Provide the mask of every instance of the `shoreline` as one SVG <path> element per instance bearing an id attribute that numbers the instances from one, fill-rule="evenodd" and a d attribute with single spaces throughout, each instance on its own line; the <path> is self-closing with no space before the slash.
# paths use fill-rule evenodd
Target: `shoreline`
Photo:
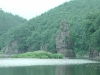
<path id="1" fill-rule="evenodd" d="M 31 59 L 25 58 L 8 58 L 2 59 L 1 57 L 0 62 L 0 67 L 15 67 L 19 66 L 17 67 L 22 66 L 33 66 L 46 65 L 78 65 L 83 64 L 96 63 L 100 63 L 100 62 L 91 60 L 81 59 L 39 59 L 29 58 Z"/>

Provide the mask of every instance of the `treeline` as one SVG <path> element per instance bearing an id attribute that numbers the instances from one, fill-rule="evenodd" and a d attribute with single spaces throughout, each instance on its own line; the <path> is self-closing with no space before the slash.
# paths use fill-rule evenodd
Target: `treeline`
<path id="1" fill-rule="evenodd" d="M 20 26 L 14 27 L 8 31 L 8 32 L 1 36 L 0 37 L 0 46 L 1 50 L 11 41 L 17 41 L 18 45 L 18 48 L 19 52 L 25 52 L 30 51 L 43 50 L 48 51 L 54 53 L 56 53 L 56 46 L 55 39 L 58 33 L 59 33 L 60 25 L 61 20 L 66 19 L 66 20 L 70 25 L 70 29 L 72 34 L 73 40 L 73 49 L 77 52 L 81 53 L 88 52 L 90 44 L 93 48 L 99 50 L 99 45 L 100 43 L 98 42 L 99 40 L 99 21 L 100 20 L 98 15 L 100 15 L 97 13 L 95 13 L 100 11 L 100 0 L 73 0 L 69 2 L 67 2 L 53 9 L 49 10 L 49 11 L 42 14 L 41 15 L 31 19 L 27 22 L 25 24 L 19 25 L 18 23 L 14 23 Z M 11 23 L 14 20 L 10 20 Z M 93 28 L 93 32 L 91 32 L 92 30 Z M 93 17 L 94 15 L 95 17 L 95 18 Z M 22 19 L 21 22 L 22 24 Z M 95 41 L 90 41 L 93 40 Z M 92 16 L 91 14 L 92 12 Z"/>

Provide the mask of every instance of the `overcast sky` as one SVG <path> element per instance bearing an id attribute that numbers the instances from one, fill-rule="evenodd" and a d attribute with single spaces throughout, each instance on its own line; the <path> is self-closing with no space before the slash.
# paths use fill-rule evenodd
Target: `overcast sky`
<path id="1" fill-rule="evenodd" d="M 27 19 L 30 19 L 36 16 L 41 14 L 42 13 L 49 10 L 50 9 L 55 7 L 67 1 L 70 1 L 68 0 L 0 0 L 0 9 L 1 7 L 4 11 L 8 12 L 11 12 L 12 14 L 16 14 L 23 17 Z"/>

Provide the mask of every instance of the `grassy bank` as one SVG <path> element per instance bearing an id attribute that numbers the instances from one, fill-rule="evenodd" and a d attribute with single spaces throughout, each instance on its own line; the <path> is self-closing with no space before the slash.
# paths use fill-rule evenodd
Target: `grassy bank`
<path id="1" fill-rule="evenodd" d="M 59 59 L 63 58 L 63 55 L 61 54 L 53 54 L 49 52 L 43 51 L 35 51 L 33 52 L 28 52 L 20 54 L 13 55 L 12 58 L 39 58 L 43 59 L 52 58 L 58 59 L 59 57 Z"/>

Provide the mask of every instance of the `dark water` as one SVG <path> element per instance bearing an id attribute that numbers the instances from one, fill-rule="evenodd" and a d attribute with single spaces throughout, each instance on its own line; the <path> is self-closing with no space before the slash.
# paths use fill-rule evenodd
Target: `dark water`
<path id="1" fill-rule="evenodd" d="M 38 65 L 32 66 L 24 66 L 22 67 L 23 66 L 19 67 L 18 66 L 16 67 L 0 67 L 0 75 L 100 75 L 100 64 L 98 63 L 94 63 L 92 64 L 91 62 L 90 64 L 86 64 L 74 65 L 46 65 L 42 66 L 44 65 L 36 66 Z"/>

